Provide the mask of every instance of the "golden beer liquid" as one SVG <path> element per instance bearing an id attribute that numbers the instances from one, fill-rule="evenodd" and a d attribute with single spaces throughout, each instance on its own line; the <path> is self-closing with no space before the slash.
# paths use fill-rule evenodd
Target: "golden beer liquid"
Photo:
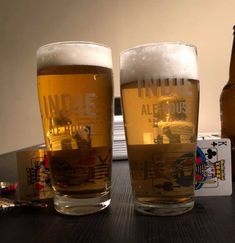
<path id="1" fill-rule="evenodd" d="M 94 66 L 76 65 L 70 66 L 60 66 L 44 68 L 38 71 L 38 89 L 41 113 L 43 123 L 44 133 L 48 154 L 52 183 L 54 190 L 62 195 L 75 196 L 78 198 L 85 198 L 108 193 L 111 185 L 112 136 L 111 136 L 113 113 L 113 93 L 112 70 L 107 68 Z"/>
<path id="2" fill-rule="evenodd" d="M 124 115 L 125 130 L 127 139 L 128 157 L 130 168 L 132 186 L 135 199 L 138 203 L 153 205 L 162 205 L 184 203 L 191 201 L 194 194 L 194 175 L 195 157 L 197 134 L 197 122 L 199 94 L 198 80 L 192 80 L 182 79 L 177 81 L 173 80 L 171 87 L 168 80 L 164 80 L 164 85 L 161 85 L 161 80 L 155 81 L 140 81 L 144 84 L 142 85 L 136 81 L 121 85 L 122 102 Z"/>

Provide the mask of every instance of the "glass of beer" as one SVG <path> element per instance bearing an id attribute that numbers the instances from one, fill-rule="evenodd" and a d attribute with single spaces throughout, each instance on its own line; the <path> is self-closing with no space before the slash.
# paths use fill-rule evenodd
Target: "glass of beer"
<path id="1" fill-rule="evenodd" d="M 154 43 L 134 47 L 126 50 L 121 53 L 120 60 L 121 95 L 128 154 L 129 165 L 133 192 L 135 209 L 140 212 L 149 215 L 166 216 L 182 214 L 192 209 L 194 205 L 194 172 L 197 141 L 197 136 L 199 101 L 199 88 L 197 58 L 196 47 L 182 43 Z"/>
<path id="2" fill-rule="evenodd" d="M 42 120 L 53 190 L 54 190 L 54 205 L 56 210 L 62 214 L 75 215 L 82 215 L 94 213 L 105 208 L 110 204 L 111 176 L 112 146 L 113 99 L 113 86 L 112 63 L 111 49 L 100 44 L 85 42 L 60 42 L 46 45 L 39 48 L 37 52 L 37 67 L 38 93 Z"/>

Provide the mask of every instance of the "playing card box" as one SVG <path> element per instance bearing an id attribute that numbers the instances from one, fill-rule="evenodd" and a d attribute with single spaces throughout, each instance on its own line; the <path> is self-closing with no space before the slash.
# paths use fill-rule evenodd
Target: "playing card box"
<path id="1" fill-rule="evenodd" d="M 204 140 L 198 140 L 197 156 L 196 159 L 195 182 L 195 196 L 223 196 L 232 194 L 231 159 L 231 144 L 229 139 L 216 139 L 211 138 Z"/>

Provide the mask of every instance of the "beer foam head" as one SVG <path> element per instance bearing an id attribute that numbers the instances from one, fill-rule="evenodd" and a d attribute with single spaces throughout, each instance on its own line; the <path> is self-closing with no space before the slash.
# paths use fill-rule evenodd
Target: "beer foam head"
<path id="1" fill-rule="evenodd" d="M 138 80 L 156 79 L 179 78 L 194 79 L 198 80 L 197 55 L 196 51 L 196 47 L 187 44 L 179 43 L 154 43 L 150 44 L 142 45 L 125 50 L 121 54 L 120 58 L 121 78 L 121 84 L 127 83 Z"/>
<path id="2" fill-rule="evenodd" d="M 112 69 L 112 58 L 111 49 L 100 44 L 89 42 L 70 41 L 72 42 L 63 42 L 53 43 L 40 47 L 37 52 L 37 70 L 41 69 L 45 67 L 55 66 L 72 65 L 88 65 L 106 67 Z"/>

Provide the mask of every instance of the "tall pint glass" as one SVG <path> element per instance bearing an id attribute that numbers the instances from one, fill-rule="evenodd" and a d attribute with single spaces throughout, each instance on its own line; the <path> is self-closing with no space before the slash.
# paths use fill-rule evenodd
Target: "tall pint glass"
<path id="1" fill-rule="evenodd" d="M 179 215 L 192 209 L 194 205 L 194 171 L 196 151 L 199 101 L 199 87 L 196 48 L 191 45 L 180 43 L 155 43 L 138 46 L 128 49 L 122 52 L 120 57 L 121 75 L 121 93 L 125 130 L 128 152 L 128 156 L 135 208 L 136 210 L 145 214 L 162 216 L 167 215 Z"/>
<path id="2" fill-rule="evenodd" d="M 94 43 L 78 42 L 61 42 L 46 45 L 39 48 L 37 52 L 37 63 L 38 93 L 42 120 L 53 190 L 54 190 L 54 205 L 56 210 L 61 213 L 71 215 L 81 215 L 94 213 L 107 207 L 110 203 L 111 175 L 112 145 L 113 96 L 112 60 L 111 53 L 111 49 L 102 45 Z"/>

